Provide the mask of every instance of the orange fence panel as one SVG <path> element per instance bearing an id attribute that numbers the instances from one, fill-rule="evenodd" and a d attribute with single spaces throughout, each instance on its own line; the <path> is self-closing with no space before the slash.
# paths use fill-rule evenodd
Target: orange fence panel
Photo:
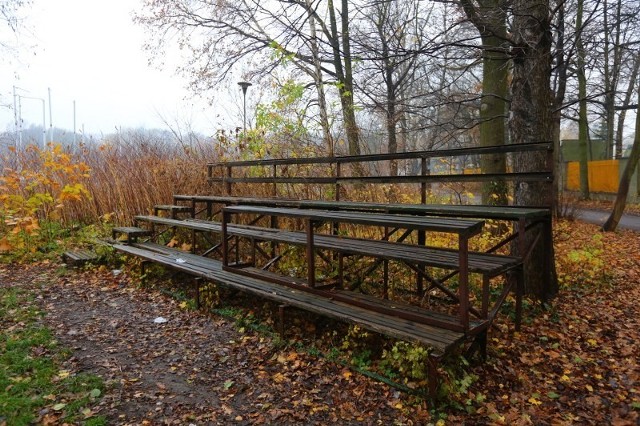
<path id="1" fill-rule="evenodd" d="M 602 160 L 598 161 L 591 161 L 588 166 L 589 174 L 589 185 L 590 191 L 597 192 L 617 193 L 619 184 L 619 160 Z"/>
<path id="2" fill-rule="evenodd" d="M 601 160 L 597 161 L 592 161 L 588 162 L 589 191 L 596 192 L 617 193 L 619 182 L 619 160 Z M 576 191 L 580 190 L 580 181 L 579 162 L 568 162 L 566 169 L 567 174 L 566 185 L 566 189 Z"/>
<path id="3" fill-rule="evenodd" d="M 580 189 L 580 179 L 579 162 L 568 162 L 566 165 L 566 190 L 579 191 Z"/>

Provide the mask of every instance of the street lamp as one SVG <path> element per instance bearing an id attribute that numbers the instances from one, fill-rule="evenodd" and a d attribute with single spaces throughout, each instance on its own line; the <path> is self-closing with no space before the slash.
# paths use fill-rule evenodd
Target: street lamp
<path id="1" fill-rule="evenodd" d="M 246 140 L 246 96 L 247 90 L 251 85 L 252 87 L 252 83 L 244 81 L 240 81 L 242 82 L 238 82 L 238 84 L 241 88 L 243 93 L 243 136 Z"/>

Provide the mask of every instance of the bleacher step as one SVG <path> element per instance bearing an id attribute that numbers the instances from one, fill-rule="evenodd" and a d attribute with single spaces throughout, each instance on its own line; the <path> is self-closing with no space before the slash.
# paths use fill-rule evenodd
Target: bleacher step
<path id="1" fill-rule="evenodd" d="M 193 216 L 193 208 L 189 206 L 179 205 L 154 205 L 154 215 L 158 215 L 159 211 L 166 211 L 170 213 L 170 218 L 176 218 L 179 213 L 187 213 L 191 216 Z"/>
<path id="2" fill-rule="evenodd" d="M 127 238 L 123 241 L 129 244 L 136 242 L 138 237 L 146 236 L 150 236 L 152 234 L 151 231 L 141 228 L 131 226 L 133 227 L 114 227 L 112 230 L 112 239 L 118 241 L 118 235 L 123 235 Z"/>
<path id="3" fill-rule="evenodd" d="M 64 262 L 73 266 L 81 266 L 87 262 L 97 259 L 97 254 L 92 251 L 81 249 L 64 252 L 62 256 Z"/>

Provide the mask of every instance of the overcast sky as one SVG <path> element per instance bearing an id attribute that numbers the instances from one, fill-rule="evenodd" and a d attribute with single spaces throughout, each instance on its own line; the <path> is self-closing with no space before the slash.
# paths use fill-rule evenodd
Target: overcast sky
<path id="1" fill-rule="evenodd" d="M 19 87 L 18 93 L 27 96 L 46 99 L 46 127 L 50 125 L 49 116 L 48 88 L 50 88 L 53 123 L 56 127 L 73 130 L 73 101 L 76 100 L 76 121 L 78 132 L 84 127 L 88 134 L 113 133 L 116 127 L 129 127 L 166 128 L 160 116 L 171 122 L 189 120 L 198 131 L 211 136 L 220 125 L 220 112 L 213 109 L 203 100 L 194 97 L 185 89 L 186 81 L 175 74 L 172 64 L 162 71 L 148 65 L 148 56 L 142 49 L 145 38 L 144 30 L 132 22 L 132 12 L 140 6 L 140 2 L 131 0 L 36 0 L 23 12 L 28 18 L 25 24 L 33 34 L 29 37 L 23 37 L 23 46 L 18 59 L 0 59 L 0 104 L 13 105 L 13 85 Z M 42 121 L 42 102 L 37 100 L 22 99 L 22 117 L 25 122 L 40 125 Z M 12 109 L 1 107 L 0 112 L 0 129 L 13 129 L 14 118 Z M 237 108 L 218 106 L 221 111 Z"/>

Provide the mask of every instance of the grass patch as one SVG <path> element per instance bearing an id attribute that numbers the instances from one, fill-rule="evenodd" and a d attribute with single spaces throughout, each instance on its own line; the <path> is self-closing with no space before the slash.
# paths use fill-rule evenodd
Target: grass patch
<path id="1" fill-rule="evenodd" d="M 74 374 L 61 368 L 61 363 L 69 356 L 69 352 L 59 346 L 50 330 L 42 325 L 40 320 L 44 314 L 38 308 L 32 295 L 25 290 L 13 288 L 0 288 L 0 424 L 15 425 L 27 425 L 35 423 L 67 423 L 93 425 L 106 425 L 106 419 L 100 416 L 95 416 L 91 408 L 104 392 L 104 383 L 98 376 L 86 374 Z"/>

